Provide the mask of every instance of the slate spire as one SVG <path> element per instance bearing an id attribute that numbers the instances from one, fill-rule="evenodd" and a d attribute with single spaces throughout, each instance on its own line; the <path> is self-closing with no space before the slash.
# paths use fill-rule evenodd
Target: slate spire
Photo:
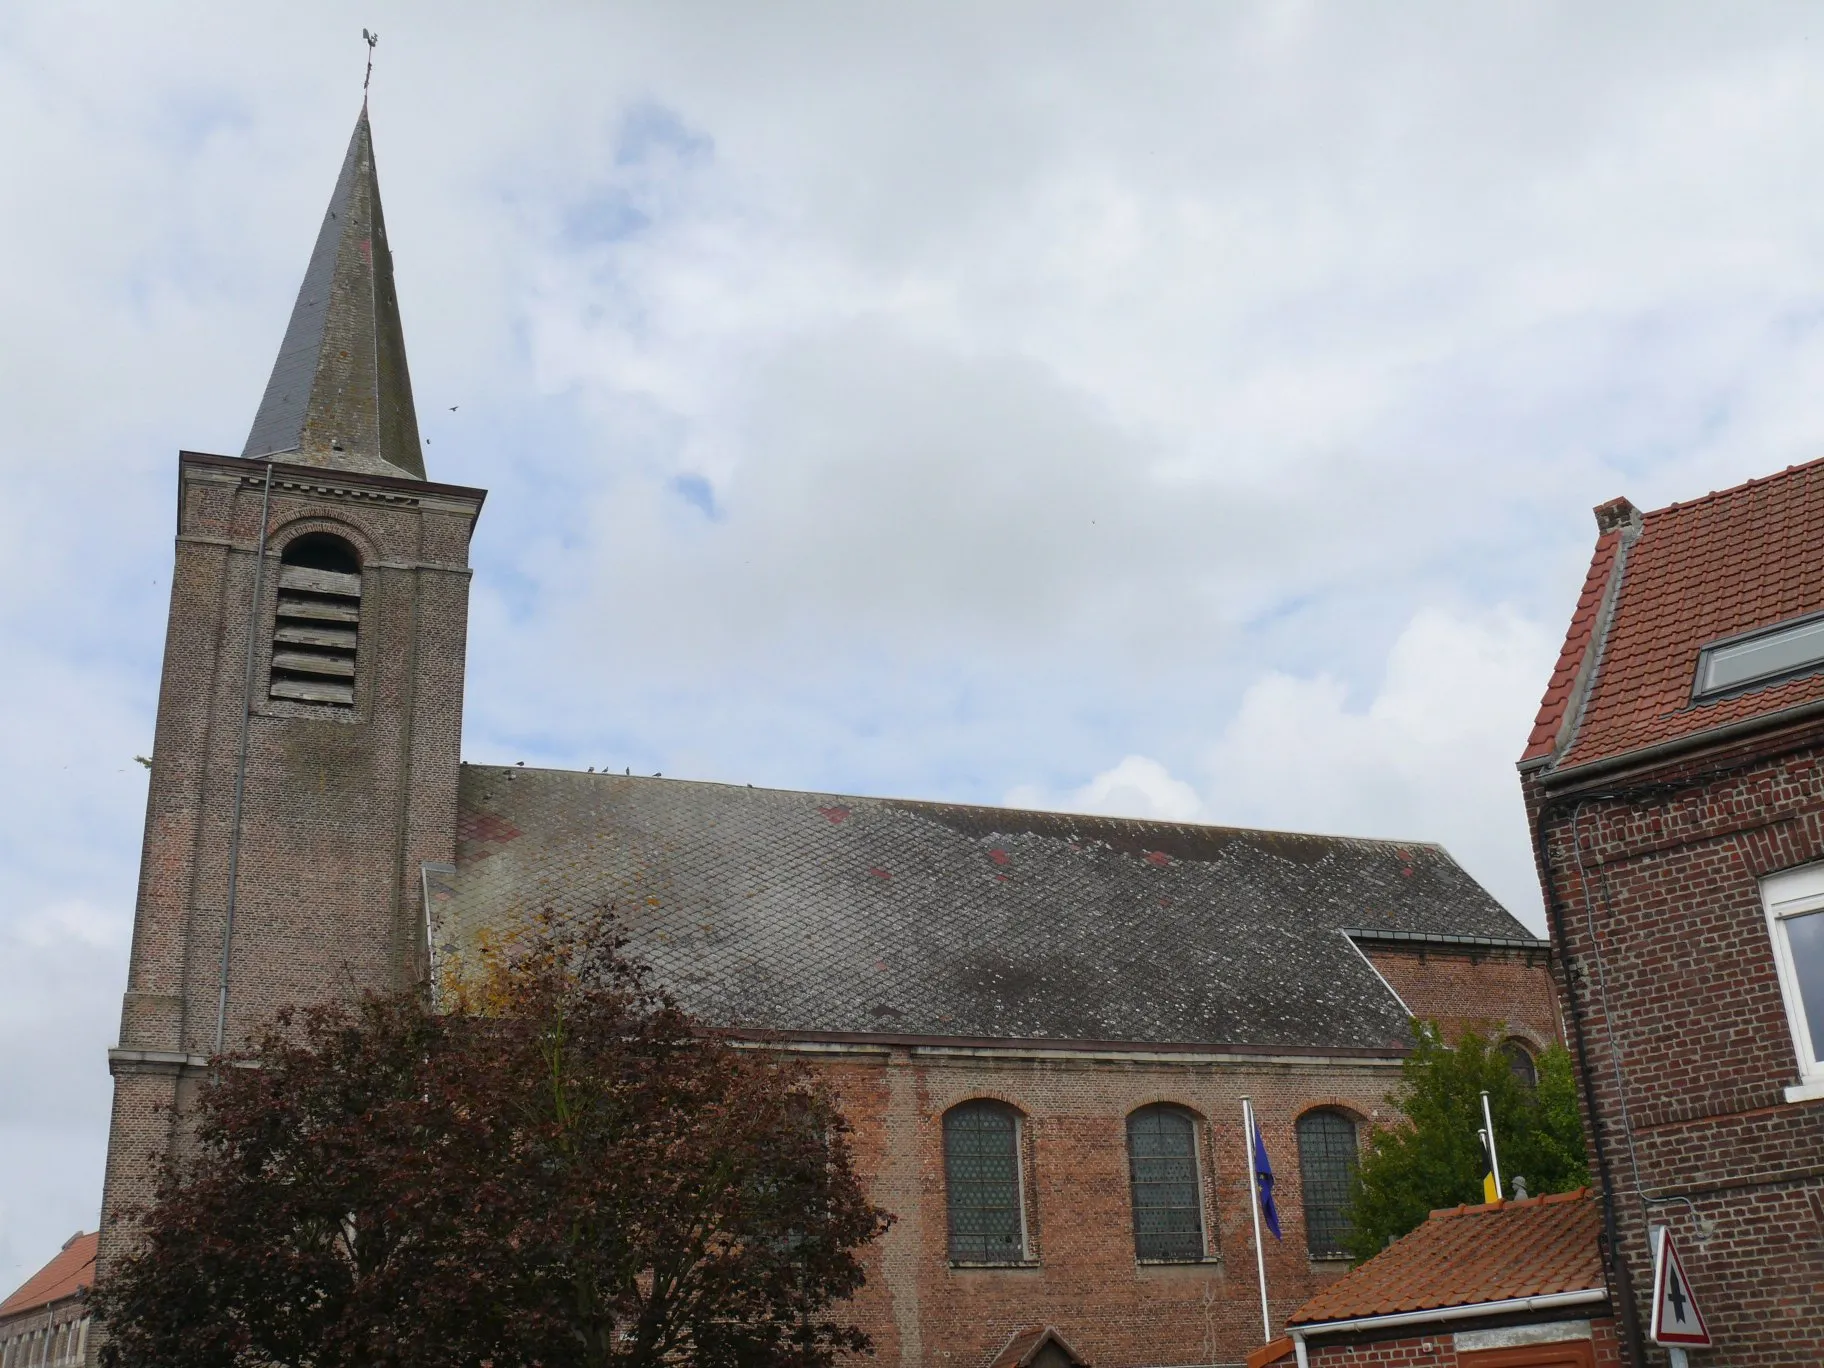
<path id="1" fill-rule="evenodd" d="M 277 457 L 298 464 L 332 467 L 423 480 L 425 474 L 377 179 L 368 114 L 364 103 L 267 387 L 242 454 L 250 458 Z"/>

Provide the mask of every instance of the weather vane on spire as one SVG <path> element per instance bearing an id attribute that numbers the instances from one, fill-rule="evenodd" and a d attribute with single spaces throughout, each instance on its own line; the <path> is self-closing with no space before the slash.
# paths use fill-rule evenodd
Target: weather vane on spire
<path id="1" fill-rule="evenodd" d="M 363 28 L 362 33 L 368 48 L 367 60 L 363 86 L 364 96 L 364 104 L 371 77 L 373 62 L 373 53 L 378 41 L 378 34 Z"/>

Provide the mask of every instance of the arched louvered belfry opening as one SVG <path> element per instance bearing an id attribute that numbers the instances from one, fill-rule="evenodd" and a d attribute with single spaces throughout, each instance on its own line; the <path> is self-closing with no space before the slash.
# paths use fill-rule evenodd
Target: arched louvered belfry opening
<path id="1" fill-rule="evenodd" d="M 315 531 L 296 538 L 286 546 L 280 561 L 269 689 L 270 697 L 352 710 L 354 704 L 362 589 L 361 562 L 353 547 L 341 537 Z"/>

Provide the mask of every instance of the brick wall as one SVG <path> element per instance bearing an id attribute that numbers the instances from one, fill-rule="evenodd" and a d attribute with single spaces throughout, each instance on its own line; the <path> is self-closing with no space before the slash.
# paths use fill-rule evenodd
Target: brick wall
<path id="1" fill-rule="evenodd" d="M 821 1056 L 854 1126 L 858 1164 L 875 1200 L 896 1214 L 897 1222 L 870 1254 L 869 1281 L 855 1308 L 885 1364 L 980 1368 L 1018 1327 L 1051 1323 L 1096 1368 L 1138 1365 L 1241 1363 L 1262 1338 L 1239 1098 L 1254 1098 L 1276 1174 L 1284 1240 L 1267 1239 L 1269 1289 L 1276 1324 L 1348 1268 L 1346 1262 L 1307 1258 L 1294 1120 L 1313 1106 L 1341 1107 L 1364 1119 L 1386 1118 L 1384 1096 L 1397 1078 L 1397 1061 L 1309 1058 L 1272 1061 L 1229 1058 L 1177 1063 L 1135 1056 L 880 1048 Z M 941 1118 L 948 1107 L 981 1096 L 1009 1102 L 1023 1115 L 1028 1212 L 1036 1267 L 955 1269 L 949 1262 Z M 1135 1258 L 1125 1122 L 1131 1110 L 1155 1102 L 1172 1102 L 1192 1112 L 1198 1129 L 1208 1259 L 1197 1263 L 1141 1265 Z"/>
<path id="2" fill-rule="evenodd" d="M 1588 1338 L 1525 1346 L 1525 1358 L 1517 1348 L 1489 1349 L 1470 1347 L 1476 1342 L 1467 1340 L 1460 1350 L 1455 1330 L 1447 1324 L 1428 1328 L 1431 1332 L 1399 1338 L 1308 1342 L 1308 1359 L 1313 1368 L 1480 1368 L 1483 1364 L 1493 1368 L 1523 1368 L 1526 1358 L 1535 1357 L 1542 1368 L 1561 1368 L 1568 1345 L 1586 1353 L 1593 1368 L 1619 1368 L 1623 1361 L 1614 1321 L 1609 1317 L 1597 1317 L 1590 1320 Z"/>
<path id="3" fill-rule="evenodd" d="M 1718 1341 L 1715 1362 L 1742 1365 L 1824 1363 L 1824 1101 L 1787 1103 L 1783 1091 L 1799 1074 L 1757 881 L 1767 874 L 1824 859 L 1824 778 L 1817 732 L 1794 731 L 1657 769 L 1548 789 L 1537 771 L 1524 776 L 1529 809 L 1549 840 L 1549 885 L 1561 908 L 1560 947 L 1583 1022 L 1600 1134 L 1606 1153 L 1625 1270 L 1644 1320 L 1650 1273 L 1648 1225 L 1668 1222 L 1679 1240 L 1690 1280 Z"/>
<path id="4" fill-rule="evenodd" d="M 74 1365 L 82 1362 L 89 1348 L 90 1320 L 80 1297 L 72 1297 L 0 1319 L 0 1368 L 55 1368 L 59 1365 Z"/>
<path id="5" fill-rule="evenodd" d="M 281 465 L 276 469 L 266 526 L 269 554 L 253 625 L 255 656 L 226 1033 L 230 1047 L 279 1007 L 410 982 L 423 974 L 419 865 L 452 860 L 466 628 L 468 538 L 482 498 L 476 490 Z M 149 1198 L 149 1156 L 169 1152 L 178 1137 L 172 1113 L 214 1045 L 252 595 L 255 586 L 265 465 L 186 453 L 180 460 L 179 525 L 133 942 L 118 1048 L 110 1058 L 116 1080 L 98 1263 L 101 1276 L 121 1237 L 114 1212 Z M 356 547 L 364 570 L 354 709 L 347 711 L 267 698 L 267 678 L 280 554 L 292 537 L 331 531 Z"/>
<path id="6" fill-rule="evenodd" d="M 1493 1037 L 1520 1037 L 1536 1050 L 1562 1041 L 1557 998 L 1544 951 L 1429 947 L 1413 948 L 1363 945 L 1365 955 L 1415 1016 L 1439 1021 L 1447 1041 L 1454 1041 L 1472 1027 Z"/>

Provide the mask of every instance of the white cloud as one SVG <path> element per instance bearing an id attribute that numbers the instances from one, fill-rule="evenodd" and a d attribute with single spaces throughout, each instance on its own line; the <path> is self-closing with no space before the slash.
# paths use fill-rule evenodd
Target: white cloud
<path id="1" fill-rule="evenodd" d="M 1379 686 L 1365 703 L 1353 705 L 1348 687 L 1335 676 L 1271 672 L 1253 681 L 1216 736 L 1187 762 L 1202 782 L 1201 790 L 1153 758 L 1131 754 L 1076 789 L 1055 793 L 1029 784 L 1007 792 L 1008 804 L 1168 820 L 1190 820 L 1442 843 L 1514 913 L 1543 934 L 1540 900 L 1533 874 L 1517 775 L 1513 767 L 1557 645 L 1550 632 L 1505 610 L 1471 617 L 1429 608 L 1416 615 L 1392 645 Z"/>
<path id="2" fill-rule="evenodd" d="M 1062 794 L 1051 794 L 1032 786 L 1018 786 L 1008 792 L 1003 800 L 1007 806 L 1175 821 L 1199 821 L 1205 808 L 1194 786 L 1173 776 L 1165 766 L 1147 756 L 1129 755 L 1079 788 Z"/>
<path id="3" fill-rule="evenodd" d="M 1379 686 L 1364 706 L 1352 706 L 1348 689 L 1334 677 L 1272 673 L 1252 684 L 1204 761 L 1210 813 L 1218 819 L 1342 833 L 1441 842 L 1513 912 L 1542 933 L 1543 925 L 1515 766 L 1558 646 L 1558 633 L 1501 609 L 1473 616 L 1428 609 L 1416 615 L 1394 643 Z"/>

